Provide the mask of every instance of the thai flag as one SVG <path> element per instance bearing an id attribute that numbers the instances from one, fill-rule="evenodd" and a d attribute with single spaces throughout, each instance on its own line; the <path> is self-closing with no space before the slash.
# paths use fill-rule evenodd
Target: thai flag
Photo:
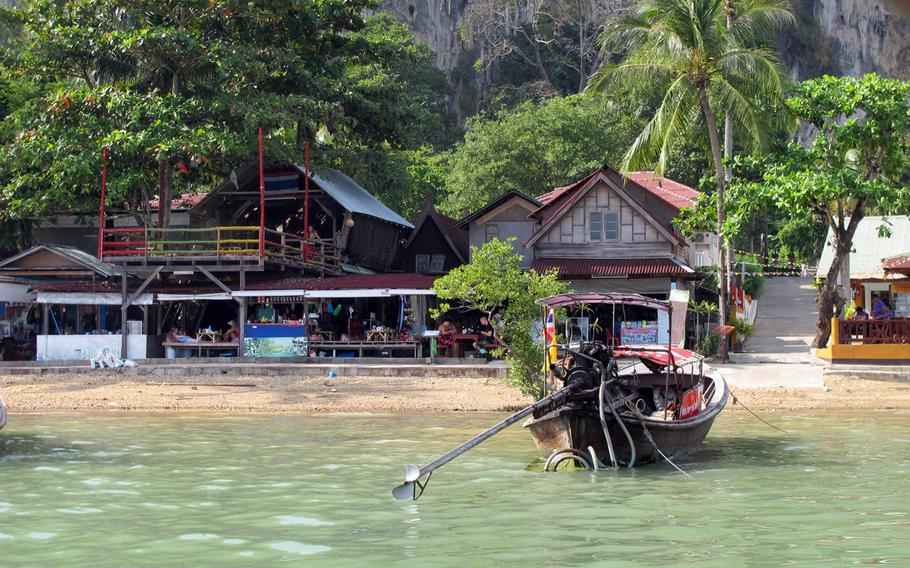
<path id="1" fill-rule="evenodd" d="M 282 172 L 273 172 L 265 174 L 265 191 L 269 193 L 287 193 L 299 191 L 299 173 L 296 171 L 284 171 Z"/>

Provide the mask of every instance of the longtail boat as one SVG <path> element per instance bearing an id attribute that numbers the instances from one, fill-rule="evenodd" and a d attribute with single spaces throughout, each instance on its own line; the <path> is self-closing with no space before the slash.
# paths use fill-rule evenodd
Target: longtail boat
<path id="1" fill-rule="evenodd" d="M 524 425 L 530 432 L 538 449 L 547 457 L 546 469 L 555 469 L 565 462 L 591 469 L 608 466 L 632 467 L 665 459 L 670 460 L 689 454 L 701 445 L 729 397 L 726 382 L 717 371 L 706 366 L 703 357 L 691 351 L 668 345 L 631 345 L 611 346 L 599 341 L 584 341 L 572 346 L 551 344 L 548 349 L 548 366 L 555 377 L 563 382 L 572 394 L 559 404 L 537 410 Z M 670 303 L 634 294 L 566 294 L 539 301 L 544 310 L 570 309 L 600 304 L 630 305 L 670 312 Z"/>
<path id="2" fill-rule="evenodd" d="M 628 305 L 670 312 L 671 303 L 635 294 L 566 294 L 540 300 L 544 316 L 546 368 L 551 377 L 562 382 L 562 387 L 512 415 L 425 466 L 406 465 L 404 482 L 392 491 L 396 499 L 418 499 L 434 471 L 504 429 L 530 416 L 524 425 L 530 432 L 538 449 L 546 456 L 545 470 L 554 471 L 567 464 L 591 470 L 609 467 L 633 467 L 662 460 L 670 462 L 695 450 L 702 444 L 715 420 L 726 404 L 729 394 L 726 382 L 716 370 L 708 368 L 699 354 L 670 345 L 627 345 L 613 346 L 597 340 L 573 342 L 571 336 L 561 345 L 556 340 L 555 310 L 576 310 L 595 305 Z"/>

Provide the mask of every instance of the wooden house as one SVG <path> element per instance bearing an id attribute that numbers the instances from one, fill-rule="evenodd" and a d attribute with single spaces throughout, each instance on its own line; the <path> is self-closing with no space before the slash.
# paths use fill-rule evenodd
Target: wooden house
<path id="1" fill-rule="evenodd" d="M 468 231 L 470 246 L 479 247 L 494 238 L 505 240 L 514 236 L 513 249 L 522 256 L 522 268 L 531 268 L 534 256 L 533 249 L 524 245 L 533 235 L 537 224 L 536 220 L 528 216 L 543 204 L 539 201 L 518 191 L 509 191 L 458 222 L 458 226 Z"/>
<path id="2" fill-rule="evenodd" d="M 694 269 L 690 267 L 690 244 L 672 224 L 681 207 L 692 206 L 699 193 L 690 188 L 676 187 L 672 190 L 660 185 L 649 173 L 634 174 L 628 179 L 606 166 L 592 172 L 574 184 L 556 189 L 537 198 L 543 204 L 530 215 L 537 221 L 536 231 L 524 245 L 534 250 L 533 268 L 539 271 L 556 269 L 562 279 L 571 281 L 573 289 L 578 292 L 634 292 L 662 296 L 694 276 Z"/>
<path id="3" fill-rule="evenodd" d="M 455 220 L 438 212 L 431 202 L 427 202 L 414 230 L 405 245 L 400 260 L 400 267 L 403 271 L 425 274 L 443 274 L 458 266 L 467 263 L 469 258 L 468 231 L 459 227 Z"/>

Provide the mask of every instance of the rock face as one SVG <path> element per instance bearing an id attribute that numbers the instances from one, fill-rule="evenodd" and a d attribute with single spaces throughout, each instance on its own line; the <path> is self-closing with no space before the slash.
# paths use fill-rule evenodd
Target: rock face
<path id="1" fill-rule="evenodd" d="M 909 3 L 902 0 L 892 0 L 885 2 L 874 0 L 816 0 L 813 12 L 820 30 L 826 37 L 832 51 L 830 55 L 833 71 L 854 76 L 874 71 L 885 76 L 910 80 L 910 14 Z"/>
<path id="2" fill-rule="evenodd" d="M 814 74 L 814 67 L 799 64 L 802 57 L 826 60 L 825 68 L 835 73 L 857 75 L 874 71 L 886 76 L 910 80 L 910 0 L 802 0 L 800 9 L 809 12 L 811 25 L 818 29 L 806 29 L 801 32 L 810 35 L 818 33 L 824 36 L 822 41 L 814 44 L 830 52 L 823 54 L 789 54 L 794 77 L 802 79 Z M 407 23 L 418 37 L 436 52 L 438 67 L 451 72 L 458 63 L 461 51 L 475 47 L 462 40 L 463 15 L 471 0 L 384 0 L 382 9 L 396 15 L 400 21 Z"/>
<path id="3" fill-rule="evenodd" d="M 408 24 L 416 36 L 427 44 L 436 54 L 437 67 L 451 72 L 457 64 L 461 51 L 467 47 L 460 41 L 458 28 L 461 24 L 463 13 L 470 0 L 384 0 L 381 9 L 393 14 L 401 21 Z"/>

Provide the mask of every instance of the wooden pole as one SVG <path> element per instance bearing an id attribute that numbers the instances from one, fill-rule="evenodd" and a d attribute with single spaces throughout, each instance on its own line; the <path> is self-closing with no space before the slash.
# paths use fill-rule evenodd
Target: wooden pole
<path id="1" fill-rule="evenodd" d="M 128 359 L 128 351 L 127 347 L 128 341 L 127 321 L 128 301 L 128 278 L 127 273 L 124 269 L 121 276 L 121 327 L 122 325 L 121 334 L 122 338 L 121 343 L 121 359 Z"/>
<path id="2" fill-rule="evenodd" d="M 108 151 L 107 148 L 102 148 L 102 176 L 101 199 L 99 215 L 98 247 L 97 252 L 98 259 L 103 259 L 103 244 L 104 236 L 105 214 L 106 188 Z"/>
<path id="3" fill-rule="evenodd" d="M 259 250 L 260 264 L 264 263 L 265 251 L 265 213 L 264 209 L 265 205 L 264 194 L 265 189 L 263 151 L 263 135 L 262 128 L 259 128 L 258 134 L 259 148 L 259 169 L 260 185 L 259 189 L 260 195 L 259 201 L 260 215 L 259 240 Z"/>
<path id="4" fill-rule="evenodd" d="M 304 163 L 305 168 L 304 213 L 304 230 L 303 234 L 305 238 L 303 249 L 303 263 L 306 264 L 308 255 L 309 227 L 308 220 L 309 198 L 309 179 L 310 175 L 309 166 L 309 147 L 308 142 L 305 142 L 304 152 L 305 150 Z"/>

